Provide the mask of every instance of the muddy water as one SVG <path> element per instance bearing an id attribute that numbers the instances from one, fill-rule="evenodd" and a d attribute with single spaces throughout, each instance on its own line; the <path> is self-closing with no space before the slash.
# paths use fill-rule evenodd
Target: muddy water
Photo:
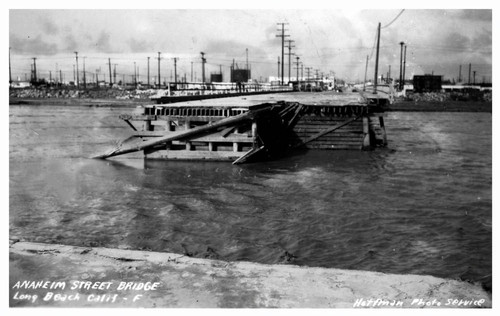
<path id="1" fill-rule="evenodd" d="M 107 151 L 117 140 L 127 137 L 132 130 L 117 117 L 122 113 L 130 113 L 130 109 L 74 107 L 34 107 L 10 106 L 10 235 L 30 241 L 175 252 L 197 257 L 355 269 L 397 273 L 415 273 L 485 282 L 491 281 L 492 229 L 492 155 L 491 113 L 389 113 L 386 119 L 389 147 L 370 152 L 338 151 L 307 151 L 273 162 L 235 166 L 228 163 L 144 161 L 137 155 L 105 161 L 88 159 L 93 155 Z"/>

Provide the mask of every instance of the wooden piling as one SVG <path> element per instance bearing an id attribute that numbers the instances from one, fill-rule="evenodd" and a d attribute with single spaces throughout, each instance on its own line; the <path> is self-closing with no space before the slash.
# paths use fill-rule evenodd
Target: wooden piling
<path id="1" fill-rule="evenodd" d="M 362 147 L 364 150 L 372 148 L 371 147 L 370 132 L 369 121 L 368 117 L 364 115 L 363 120 L 363 143 Z"/>

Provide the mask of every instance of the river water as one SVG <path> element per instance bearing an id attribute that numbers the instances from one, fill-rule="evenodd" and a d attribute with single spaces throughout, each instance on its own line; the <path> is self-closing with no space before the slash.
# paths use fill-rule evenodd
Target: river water
<path id="1" fill-rule="evenodd" d="M 117 115 L 135 110 L 123 108 L 37 106 L 10 106 L 9 183 L 10 235 L 29 241 L 97 247 L 112 247 L 182 253 L 193 257 L 353 269 L 408 274 L 421 274 L 491 283 L 492 265 L 492 113 L 441 113 L 391 112 L 385 117 L 389 143 L 388 148 L 368 152 L 356 151 L 305 151 L 277 161 L 234 166 L 230 163 L 210 162 L 143 161 L 136 153 L 128 157 L 97 161 L 89 158 L 113 147 L 118 140 L 128 137 L 131 130 Z"/>

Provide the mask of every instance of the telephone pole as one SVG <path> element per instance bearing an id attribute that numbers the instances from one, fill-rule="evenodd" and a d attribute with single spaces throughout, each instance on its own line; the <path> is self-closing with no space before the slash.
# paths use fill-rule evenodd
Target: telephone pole
<path id="1" fill-rule="evenodd" d="M 473 83 L 475 86 L 476 83 L 476 79 L 475 81 L 476 75 L 476 71 L 473 71 Z"/>
<path id="2" fill-rule="evenodd" d="M 281 33 L 281 34 L 276 35 L 276 37 L 281 37 L 282 41 L 282 47 L 281 62 L 282 60 L 281 67 L 281 85 L 285 84 L 284 83 L 284 47 L 285 37 L 289 37 L 291 35 L 285 35 L 285 24 L 289 24 L 287 23 L 278 23 L 276 24 L 281 25 L 281 30 L 277 30 L 282 32 Z"/>
<path id="3" fill-rule="evenodd" d="M 287 40 L 288 44 L 288 64 L 289 68 L 288 75 L 288 83 L 290 82 L 291 74 L 291 55 L 293 55 L 290 50 L 296 46 L 292 46 L 292 42 L 294 42 L 294 40 Z"/>
<path id="4" fill-rule="evenodd" d="M 161 52 L 158 52 L 158 89 L 162 88 L 161 87 L 161 83 L 160 70 L 160 68 Z"/>
<path id="5" fill-rule="evenodd" d="M 299 56 L 296 56 L 297 71 L 297 75 L 296 79 L 298 84 L 298 88 L 300 89 L 299 78 L 299 58 L 300 60 Z"/>
<path id="6" fill-rule="evenodd" d="M 116 65 L 118 64 L 113 64 L 113 81 L 116 85 L 117 84 L 116 77 Z"/>
<path id="7" fill-rule="evenodd" d="M 136 90 L 137 88 L 137 73 L 136 62 L 134 62 L 134 83 Z"/>
<path id="8" fill-rule="evenodd" d="M 462 82 L 462 74 L 461 76 L 462 69 L 462 65 L 459 65 L 459 73 L 458 82 Z"/>
<path id="9" fill-rule="evenodd" d="M 83 80 L 84 90 L 86 90 L 86 77 L 85 62 L 86 57 L 83 57 Z"/>
<path id="10" fill-rule="evenodd" d="M 376 55 L 375 68 L 374 81 L 374 85 L 373 94 L 377 94 L 378 73 L 379 56 L 380 38 L 381 29 L 381 25 L 380 21 L 378 25 L 377 40 Z"/>
<path id="11" fill-rule="evenodd" d="M 174 84 L 177 84 L 177 67 L 176 65 L 177 61 L 177 57 L 175 57 L 173 58 L 174 62 Z"/>
<path id="12" fill-rule="evenodd" d="M 204 57 L 205 53 L 203 52 L 199 53 L 201 54 L 202 66 L 202 83 L 205 83 L 205 67 L 206 59 Z"/>
<path id="13" fill-rule="evenodd" d="M 471 83 L 471 63 L 469 63 L 469 68 L 468 81 L 469 86 Z"/>
<path id="14" fill-rule="evenodd" d="M 399 90 L 401 90 L 403 89 L 402 85 L 403 75 L 403 50 L 404 42 L 400 42 L 399 44 L 401 45 L 400 64 L 400 77 L 399 86 Z"/>
<path id="15" fill-rule="evenodd" d="M 278 55 L 278 62 L 277 60 L 278 68 L 278 80 L 280 77 L 280 58 Z"/>
<path id="16" fill-rule="evenodd" d="M 112 74 L 111 63 L 110 58 L 108 58 L 109 74 L 110 86 L 111 88 L 113 84 L 112 79 Z"/>
<path id="17" fill-rule="evenodd" d="M 404 90 L 405 78 L 406 61 L 406 56 L 407 46 L 406 44 L 404 47 L 404 51 L 403 68 L 403 76 L 402 87 Z"/>
<path id="18" fill-rule="evenodd" d="M 250 78 L 249 68 L 248 59 L 248 48 L 246 48 L 246 63 L 247 77 L 246 79 L 247 83 Z"/>
<path id="19" fill-rule="evenodd" d="M 33 60 L 33 80 L 36 84 L 37 80 L 37 76 L 36 63 L 36 59 L 38 58 L 32 58 Z"/>
<path id="20" fill-rule="evenodd" d="M 368 65 L 369 57 L 367 54 L 366 60 L 365 73 L 364 80 L 363 91 L 366 91 L 366 85 L 367 77 L 367 73 Z"/>
<path id="21" fill-rule="evenodd" d="M 307 83 L 309 82 L 310 78 L 310 70 L 313 68 L 309 67 L 306 67 L 307 72 L 306 87 L 307 89 Z M 310 88 L 312 91 L 312 87 L 310 84 Z"/>
<path id="22" fill-rule="evenodd" d="M 12 80 L 11 67 L 11 47 L 9 47 L 9 84 L 12 84 Z"/>
<path id="23" fill-rule="evenodd" d="M 77 89 L 79 89 L 79 76 L 78 61 L 78 52 L 74 51 L 76 58 L 76 77 Z"/>
<path id="24" fill-rule="evenodd" d="M 147 57 L 147 84 L 149 90 L 150 87 L 150 57 Z"/>

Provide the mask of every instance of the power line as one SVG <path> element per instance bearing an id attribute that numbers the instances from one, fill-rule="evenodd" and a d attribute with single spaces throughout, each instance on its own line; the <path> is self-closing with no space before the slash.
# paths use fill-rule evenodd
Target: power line
<path id="1" fill-rule="evenodd" d="M 398 19 L 405 10 L 406 9 L 402 9 L 398 15 L 388 24 L 380 28 L 382 29 L 388 27 Z"/>

